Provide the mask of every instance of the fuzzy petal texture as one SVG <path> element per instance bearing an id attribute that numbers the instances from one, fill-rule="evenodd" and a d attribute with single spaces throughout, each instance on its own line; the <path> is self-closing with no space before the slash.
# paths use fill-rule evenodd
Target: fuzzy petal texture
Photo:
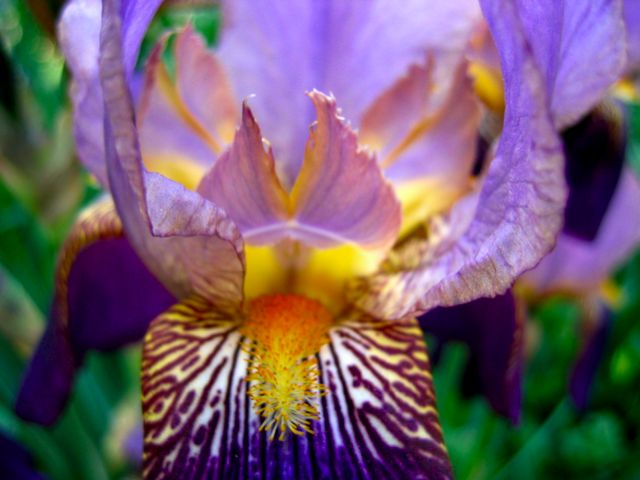
<path id="1" fill-rule="evenodd" d="M 561 235 L 554 250 L 542 260 L 538 266 L 523 276 L 523 280 L 538 293 L 548 293 L 558 291 L 576 294 L 592 292 L 597 289 L 602 281 L 629 255 L 640 246 L 640 184 L 634 172 L 628 167 L 624 172 L 612 201 L 600 227 L 598 235 L 591 243 L 568 235 Z"/>
<path id="2" fill-rule="evenodd" d="M 500 53 L 505 80 L 506 106 L 504 127 L 495 156 L 489 168 L 477 202 L 469 204 L 471 220 L 465 232 L 447 248 L 424 259 L 417 267 L 407 271 L 384 272 L 354 286 L 352 293 L 355 302 L 367 311 L 384 318 L 400 318 L 412 312 L 424 312 L 439 305 L 453 305 L 504 292 L 522 272 L 532 267 L 553 245 L 561 224 L 566 193 L 561 145 L 548 110 L 543 81 L 523 32 L 513 28 L 517 12 L 507 0 L 493 0 L 481 3 Z"/>
<path id="3" fill-rule="evenodd" d="M 133 109 L 127 85 L 122 54 L 120 19 L 117 0 L 109 0 L 104 3 L 101 42 L 100 69 L 105 101 L 105 141 L 110 185 L 118 211 L 128 237 L 141 258 L 176 297 L 181 298 L 195 292 L 223 308 L 237 309 L 242 301 L 242 287 L 244 272 L 244 257 L 242 240 L 238 229 L 222 210 L 196 193 L 159 174 L 146 172 L 142 164 Z"/>
<path id="4" fill-rule="evenodd" d="M 511 20 L 511 28 L 522 29 L 531 46 L 536 61 L 543 76 L 551 104 L 551 109 L 555 124 L 560 129 L 572 124 L 593 107 L 611 85 L 622 75 L 626 62 L 626 44 L 622 0 L 595 0 L 585 1 L 563 0 L 548 0 L 533 2 L 526 0 L 515 0 L 511 2 L 517 13 Z"/>
<path id="5" fill-rule="evenodd" d="M 78 155 L 82 162 L 104 187 L 109 185 L 105 160 L 103 126 L 103 97 L 100 81 L 98 60 L 99 56 L 102 1 L 98 0 L 72 0 L 65 6 L 58 25 L 58 34 L 60 45 L 73 77 L 71 91 L 74 119 L 74 133 Z M 123 45 L 126 68 L 129 76 L 132 72 L 143 36 L 161 0 L 142 1 L 128 0 L 122 3 L 123 19 Z"/>
<path id="6" fill-rule="evenodd" d="M 523 318 L 517 307 L 515 299 L 510 289 L 507 293 L 493 298 L 482 298 L 460 306 L 436 308 L 419 318 L 422 330 L 436 337 L 438 350 L 450 341 L 461 342 L 469 347 L 469 355 L 465 377 L 467 383 L 465 387 L 469 393 L 479 393 L 485 396 L 495 411 L 517 424 L 521 413 L 523 354 Z"/>
<path id="7" fill-rule="evenodd" d="M 24 419 L 48 425 L 56 420 L 66 403 L 76 370 L 89 350 L 108 351 L 142 339 L 151 320 L 175 302 L 175 298 L 155 279 L 137 256 L 125 237 L 112 201 L 106 200 L 84 212 L 67 239 L 58 264 L 55 295 L 48 326 L 27 370 L 16 404 L 17 413 Z"/>
<path id="8" fill-rule="evenodd" d="M 292 3 L 284 0 L 270 1 L 232 0 L 223 2 L 223 17 L 225 21 L 220 50 L 220 56 L 228 68 L 239 99 L 255 93 L 252 103 L 259 123 L 265 127 L 265 135 L 273 144 L 279 172 L 286 188 L 291 186 L 301 165 L 304 149 L 305 130 L 313 118 L 313 111 L 302 94 L 315 88 L 335 95 L 347 118 L 358 120 L 368 105 L 412 64 L 422 62 L 428 50 L 459 52 L 465 45 L 473 25 L 480 19 L 476 1 L 406 1 L 400 9 L 392 0 L 377 0 L 369 2 L 315 1 L 305 0 Z"/>
<path id="9" fill-rule="evenodd" d="M 243 348 L 238 321 L 213 310 L 207 303 L 197 299 L 188 299 L 154 320 L 145 342 L 142 377 L 145 439 L 144 476 L 149 479 L 182 478 L 189 479 L 292 478 L 363 479 L 396 478 L 397 474 L 418 479 L 444 479 L 452 477 L 436 413 L 428 360 L 422 334 L 414 319 L 400 325 L 361 318 L 346 319 L 329 332 L 329 341 L 316 356 L 322 382 L 330 391 L 319 399 L 320 418 L 312 423 L 314 434 L 287 436 L 284 441 L 268 439 L 268 432 L 258 430 L 261 420 L 255 414 L 247 393 L 246 373 L 249 359 Z"/>

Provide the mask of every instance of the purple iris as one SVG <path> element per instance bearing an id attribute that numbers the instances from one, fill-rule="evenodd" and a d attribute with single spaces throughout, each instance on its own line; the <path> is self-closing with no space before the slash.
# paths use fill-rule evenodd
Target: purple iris
<path id="1" fill-rule="evenodd" d="M 551 249 L 561 225 L 566 194 L 562 148 L 557 129 L 580 116 L 616 77 L 624 62 L 624 37 L 616 22 L 623 12 L 610 1 L 593 8 L 552 1 L 548 10 L 533 11 L 512 1 L 460 2 L 434 2 L 234 1 L 222 2 L 224 27 L 219 48 L 211 52 L 189 25 L 175 33 L 174 43 L 163 37 L 139 73 L 135 67 L 140 41 L 160 2 L 103 1 L 75 0 L 67 6 L 60 24 L 60 38 L 72 72 L 77 146 L 80 158 L 111 195 L 82 215 L 61 254 L 51 323 L 26 376 L 16 409 L 23 417 L 47 423 L 54 422 L 67 397 L 74 371 L 88 349 L 108 349 L 145 335 L 143 360 L 144 468 L 146 478 L 276 478 L 393 478 L 450 478 L 451 471 L 438 422 L 427 354 L 416 316 L 428 310 L 501 293 Z M 505 108 L 500 137 L 490 151 L 486 171 L 474 175 L 477 140 L 483 109 L 475 93 L 483 78 L 468 79 L 475 37 L 484 27 L 483 12 L 501 56 Z M 584 39 L 609 53 L 593 70 Z M 161 59 L 168 48 L 176 63 L 173 76 Z M 561 27 L 580 34 L 560 36 Z M 575 74 L 585 80 L 575 89 Z"/>

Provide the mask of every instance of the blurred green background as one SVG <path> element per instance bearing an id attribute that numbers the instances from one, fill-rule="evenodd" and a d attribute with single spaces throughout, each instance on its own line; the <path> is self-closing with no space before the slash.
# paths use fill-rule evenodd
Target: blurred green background
<path id="1" fill-rule="evenodd" d="M 138 477 L 139 460 L 130 445 L 139 421 L 139 347 L 108 354 L 91 354 L 76 383 L 71 404 L 55 427 L 48 429 L 21 422 L 11 409 L 26 364 L 43 328 L 50 298 L 56 254 L 76 213 L 101 192 L 74 158 L 70 107 L 66 96 L 68 76 L 55 41 L 55 20 L 61 1 L 0 0 L 0 279 L 0 431 L 26 446 L 39 470 L 51 479 L 117 479 Z M 590 408 L 583 414 L 576 413 L 567 397 L 567 378 L 579 346 L 578 305 L 562 298 L 551 299 L 528 313 L 523 419 L 517 428 L 495 415 L 481 398 L 465 398 L 459 393 L 467 353 L 463 345 L 447 348 L 434 372 L 441 422 L 458 479 L 610 478 L 640 480 L 640 255 L 634 256 L 614 277 L 622 292 L 621 306 L 615 311 L 613 329 L 594 386 Z M 631 105 L 631 163 L 640 171 L 640 107 Z M 160 29 L 185 21 L 184 14 L 166 11 L 155 20 L 141 55 L 146 53 Z M 196 26 L 213 43 L 219 18 L 209 10 L 196 14 Z"/>

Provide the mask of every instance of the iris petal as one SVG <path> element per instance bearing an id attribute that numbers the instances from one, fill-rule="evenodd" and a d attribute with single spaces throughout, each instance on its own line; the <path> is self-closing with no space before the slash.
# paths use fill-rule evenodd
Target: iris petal
<path id="1" fill-rule="evenodd" d="M 85 212 L 73 229 L 65 244 L 59 261 L 56 278 L 56 290 L 48 327 L 27 370 L 16 404 L 17 413 L 25 419 L 45 424 L 53 423 L 64 406 L 70 390 L 76 368 L 81 364 L 87 350 L 111 350 L 141 339 L 150 321 L 176 300 L 149 272 L 126 239 L 112 202 L 107 200 Z"/>
<path id="2" fill-rule="evenodd" d="M 317 357 L 322 384 L 328 387 L 328 393 L 317 400 L 320 418 L 312 424 L 313 434 L 289 435 L 282 441 L 268 439 L 268 432 L 259 430 L 262 419 L 257 417 L 247 394 L 248 385 L 245 379 L 249 358 L 243 346 L 239 320 L 214 310 L 204 301 L 193 298 L 176 305 L 153 321 L 145 341 L 143 364 L 143 390 L 145 421 L 145 478 L 243 478 L 257 476 L 261 478 L 395 478 L 401 475 L 413 478 L 451 478 L 451 473 L 436 413 L 428 360 L 422 335 L 415 320 L 391 324 L 354 315 L 329 331 L 329 345 L 322 346 Z"/>

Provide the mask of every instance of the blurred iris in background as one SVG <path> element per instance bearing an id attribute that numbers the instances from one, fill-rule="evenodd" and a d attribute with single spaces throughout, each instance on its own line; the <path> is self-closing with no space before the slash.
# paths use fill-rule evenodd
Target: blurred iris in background
<path id="1" fill-rule="evenodd" d="M 3 430 L 10 455 L 0 458 L 0 473 L 27 478 L 120 478 L 130 475 L 148 478 L 396 478 L 525 478 L 569 472 L 633 477 L 640 467 L 630 454 L 637 445 L 635 405 L 640 399 L 630 386 L 637 378 L 637 263 L 633 259 L 618 278 L 610 275 L 632 254 L 640 239 L 640 188 L 637 178 L 638 5 L 632 1 L 546 2 L 535 7 L 508 0 L 440 2 L 223 2 L 218 6 L 202 3 L 73 0 L 62 6 L 40 2 L 3 4 L 3 66 L 9 79 L 3 101 L 3 317 Z M 492 414 L 472 393 L 481 393 L 507 422 Z"/>

